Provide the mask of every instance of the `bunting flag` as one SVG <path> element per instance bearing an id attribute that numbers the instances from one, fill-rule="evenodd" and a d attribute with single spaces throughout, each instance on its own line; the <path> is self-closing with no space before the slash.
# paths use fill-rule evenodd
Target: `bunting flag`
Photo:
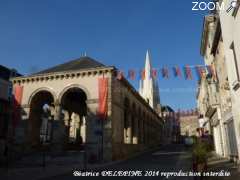
<path id="1" fill-rule="evenodd" d="M 152 69 L 152 73 L 151 74 L 153 79 L 157 79 L 157 69 Z"/>
<path id="2" fill-rule="evenodd" d="M 163 78 L 167 78 L 168 80 L 169 76 L 168 68 L 164 67 L 163 69 L 162 67 L 162 76 Z"/>
<path id="3" fill-rule="evenodd" d="M 104 120 L 107 118 L 108 104 L 107 100 L 108 96 L 108 78 L 105 78 L 103 77 L 98 79 L 99 98 L 98 105 L 98 113 L 99 119 Z"/>
<path id="4" fill-rule="evenodd" d="M 201 78 L 201 73 L 200 66 L 196 66 L 195 68 L 197 77 L 199 81 Z"/>
<path id="5" fill-rule="evenodd" d="M 13 119 L 12 124 L 13 122 L 13 128 L 15 129 L 19 122 L 21 118 L 21 105 L 23 93 L 23 86 L 16 85 L 14 88 L 13 106 Z"/>
<path id="6" fill-rule="evenodd" d="M 132 80 L 135 80 L 135 70 L 132 69 L 128 71 L 128 78 Z"/>
<path id="7" fill-rule="evenodd" d="M 117 71 L 117 78 L 118 80 L 122 80 L 124 76 L 124 72 L 122 71 Z"/>
<path id="8" fill-rule="evenodd" d="M 185 68 L 185 78 L 188 80 L 192 80 L 193 78 L 190 66 L 188 65 L 186 65 Z"/>
<path id="9" fill-rule="evenodd" d="M 205 72 L 205 68 L 204 68 L 201 66 L 196 66 L 196 68 L 199 79 L 202 79 L 204 76 Z"/>
<path id="10" fill-rule="evenodd" d="M 209 65 L 207 67 L 208 72 L 215 81 L 217 79 L 216 76 L 215 68 L 213 64 Z"/>
<path id="11" fill-rule="evenodd" d="M 177 77 L 181 77 L 182 76 L 180 68 L 178 66 L 174 66 L 176 67 L 173 67 L 174 76 Z"/>
<path id="12" fill-rule="evenodd" d="M 205 77 L 206 73 L 210 74 L 213 79 L 216 80 L 217 78 L 217 76 L 214 65 L 203 66 L 201 65 L 191 66 L 187 65 L 181 68 L 178 66 L 176 66 L 172 67 L 173 73 L 173 77 L 180 77 L 184 76 L 186 80 L 193 80 L 192 68 L 195 68 L 197 75 L 198 79 L 201 79 L 204 75 Z M 143 80 L 147 78 L 157 79 L 159 75 L 166 79 L 169 79 L 170 75 L 170 71 L 169 70 L 166 66 L 162 68 L 154 68 L 150 71 L 152 72 L 146 72 L 145 69 L 140 69 L 138 73 L 136 73 L 137 71 L 133 69 L 129 69 L 128 71 L 127 78 L 131 80 L 135 80 L 136 79 L 136 75 L 139 80 Z M 116 77 L 119 81 L 120 80 L 123 78 L 124 78 L 124 72 L 119 70 L 118 69 Z"/>
<path id="13" fill-rule="evenodd" d="M 146 76 L 146 74 L 145 69 L 144 69 L 140 71 L 141 79 L 144 80 L 145 80 Z"/>

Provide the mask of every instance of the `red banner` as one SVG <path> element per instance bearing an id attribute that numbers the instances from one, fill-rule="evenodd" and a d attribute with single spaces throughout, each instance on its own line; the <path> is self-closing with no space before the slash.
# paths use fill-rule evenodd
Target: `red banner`
<path id="1" fill-rule="evenodd" d="M 16 85 L 14 88 L 14 92 L 13 105 L 13 127 L 14 129 L 17 125 L 21 117 L 21 105 L 23 93 L 23 86 Z"/>
<path id="2" fill-rule="evenodd" d="M 99 96 L 98 113 L 99 118 L 102 120 L 106 119 L 107 117 L 108 105 L 107 101 L 108 97 L 108 78 L 106 78 L 102 77 L 104 78 L 99 78 L 98 80 Z"/>

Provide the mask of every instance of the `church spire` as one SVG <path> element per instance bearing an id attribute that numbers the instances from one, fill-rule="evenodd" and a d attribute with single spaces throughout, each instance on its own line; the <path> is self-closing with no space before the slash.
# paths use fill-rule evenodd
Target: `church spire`
<path id="1" fill-rule="evenodd" d="M 148 49 L 146 53 L 145 64 L 145 68 L 144 66 L 145 74 L 145 79 L 141 80 L 140 79 L 140 84 L 139 91 L 140 95 L 146 100 L 153 109 L 157 109 L 157 107 L 160 103 L 159 92 L 158 83 L 157 85 L 157 80 L 153 79 L 152 75 L 151 77 L 152 68 L 151 63 L 151 59 L 149 50 Z"/>
<path id="2" fill-rule="evenodd" d="M 145 74 L 146 72 L 145 76 L 146 74 L 146 79 L 149 79 L 151 75 L 151 71 L 152 67 L 151 68 L 150 56 L 149 51 L 148 49 L 146 53 L 145 66 Z"/>

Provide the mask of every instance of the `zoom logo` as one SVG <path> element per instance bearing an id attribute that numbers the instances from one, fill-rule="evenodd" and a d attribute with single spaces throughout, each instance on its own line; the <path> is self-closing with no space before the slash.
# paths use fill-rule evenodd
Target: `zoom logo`
<path id="1" fill-rule="evenodd" d="M 238 6 L 237 0 L 232 0 L 229 4 L 225 4 L 223 1 L 222 3 L 216 2 L 210 2 L 198 1 L 198 2 L 196 1 L 192 2 L 192 11 L 202 11 L 209 10 L 207 11 L 220 10 L 226 10 L 227 12 L 231 12 L 230 11 Z"/>

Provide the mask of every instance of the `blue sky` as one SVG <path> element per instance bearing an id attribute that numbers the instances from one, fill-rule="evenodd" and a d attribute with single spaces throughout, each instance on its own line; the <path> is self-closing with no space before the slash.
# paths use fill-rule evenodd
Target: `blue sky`
<path id="1" fill-rule="evenodd" d="M 198 11 L 192 11 L 192 0 L 174 0 L 170 1 L 164 0 L 40 0 L 2 0 L 0 3 L 0 22 L 1 26 L 0 31 L 0 64 L 17 69 L 20 73 L 27 74 L 79 57 L 86 51 L 88 56 L 92 57 L 107 65 L 115 65 L 117 68 L 125 70 L 130 69 L 139 69 L 144 66 L 144 62 L 146 50 L 149 49 L 151 53 L 152 61 L 153 66 L 157 68 L 164 66 L 171 67 L 175 65 L 183 66 L 186 64 L 195 65 L 204 63 L 200 55 L 200 45 L 203 17 L 208 12 Z M 184 109 L 188 109 L 196 106 L 195 96 L 196 80 L 192 81 L 176 78 L 171 75 L 170 79 L 159 78 L 160 94 L 162 104 L 167 104 L 176 109 L 180 108 Z M 138 89 L 138 81 L 134 81 L 133 84 Z"/>

